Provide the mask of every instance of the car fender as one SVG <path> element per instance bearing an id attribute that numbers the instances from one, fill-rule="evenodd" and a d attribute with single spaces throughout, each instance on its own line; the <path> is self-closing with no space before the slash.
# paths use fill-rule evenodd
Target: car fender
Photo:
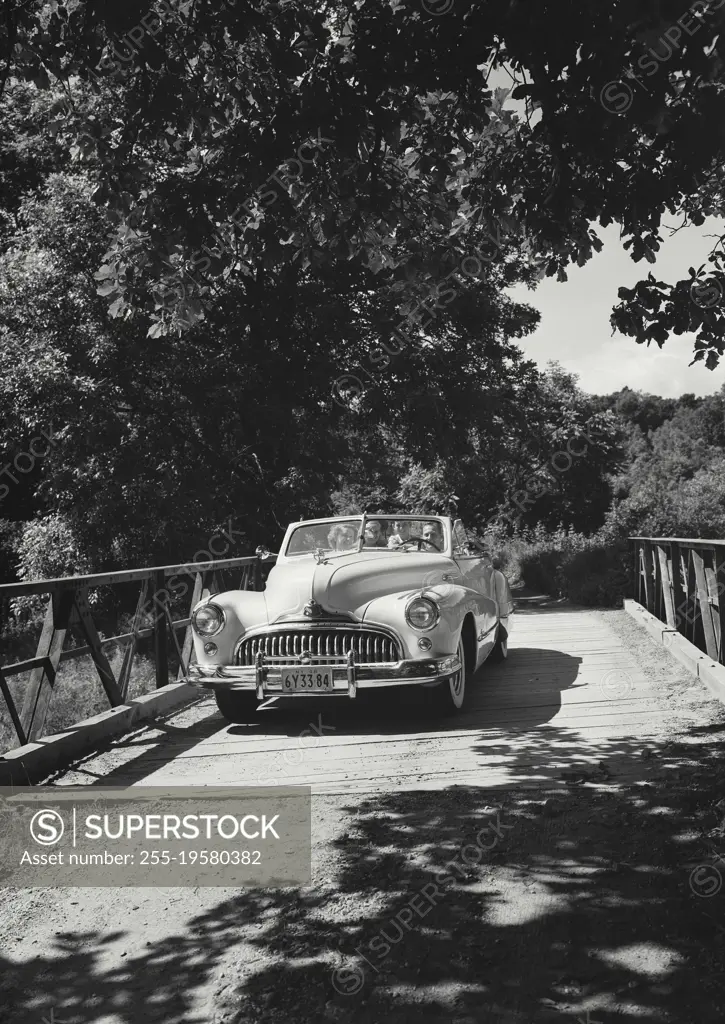
<path id="1" fill-rule="evenodd" d="M 394 630 L 400 637 L 404 645 L 404 657 L 422 659 L 456 653 L 463 622 L 467 615 L 473 615 L 477 639 L 482 623 L 490 613 L 491 602 L 489 598 L 461 585 L 446 583 L 380 597 L 372 601 L 366 606 L 363 619 L 366 624 L 377 624 Z M 409 625 L 405 617 L 405 610 L 410 600 L 422 594 L 433 598 L 440 608 L 440 619 L 436 626 L 427 631 L 417 630 Z M 422 637 L 428 637 L 432 642 L 432 651 L 421 651 L 417 641 Z"/>
<path id="2" fill-rule="evenodd" d="M 267 626 L 267 611 L 263 592 L 235 590 L 213 595 L 197 603 L 191 613 L 211 602 L 223 611 L 225 618 L 225 624 L 219 632 L 209 637 L 201 637 L 192 629 L 197 663 L 209 665 L 226 665 L 233 664 L 236 645 L 246 632 L 259 626 Z M 217 645 L 217 653 L 209 656 L 204 650 L 204 645 L 210 641 Z"/>
<path id="3" fill-rule="evenodd" d="M 430 587 L 427 592 L 439 594 L 439 602 L 451 617 L 452 622 L 458 622 L 459 635 L 463 622 L 468 614 L 473 616 L 475 635 L 475 671 L 485 660 L 492 651 L 495 641 L 498 622 L 498 605 L 493 597 L 465 585 L 465 579 L 461 573 L 458 582 Z"/>
<path id="4" fill-rule="evenodd" d="M 494 592 L 498 608 L 498 614 L 500 624 L 509 635 L 513 627 L 514 603 L 514 597 L 508 580 L 504 574 L 499 570 L 495 570 L 493 576 Z"/>

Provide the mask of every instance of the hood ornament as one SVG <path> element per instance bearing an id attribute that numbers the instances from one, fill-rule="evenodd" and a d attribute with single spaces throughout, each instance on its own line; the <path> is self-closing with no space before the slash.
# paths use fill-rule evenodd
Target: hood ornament
<path id="1" fill-rule="evenodd" d="M 304 606 L 303 613 L 306 617 L 316 618 L 321 616 L 324 613 L 322 608 L 313 598 Z"/>
<path id="2" fill-rule="evenodd" d="M 314 556 L 317 564 L 323 564 L 327 563 L 327 558 L 324 551 L 320 546 L 314 551 Z"/>

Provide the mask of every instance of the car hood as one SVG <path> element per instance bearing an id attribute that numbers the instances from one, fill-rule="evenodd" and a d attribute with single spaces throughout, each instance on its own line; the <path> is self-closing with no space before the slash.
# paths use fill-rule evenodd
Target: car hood
<path id="1" fill-rule="evenodd" d="M 362 551 L 333 557 L 320 565 L 311 558 L 303 557 L 298 560 L 277 564 L 269 574 L 265 594 L 269 624 L 283 619 L 303 616 L 304 605 L 313 600 L 327 613 L 350 614 L 362 620 L 369 602 L 386 595 L 416 591 L 442 581 L 443 574 L 455 570 L 455 563 L 447 556 L 431 553 Z"/>

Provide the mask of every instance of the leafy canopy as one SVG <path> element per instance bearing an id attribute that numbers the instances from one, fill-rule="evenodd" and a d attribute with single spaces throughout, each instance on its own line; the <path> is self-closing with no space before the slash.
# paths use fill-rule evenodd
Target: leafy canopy
<path id="1" fill-rule="evenodd" d="M 722 213 L 723 66 L 719 43 L 725 9 L 720 0 L 700 0 L 684 12 L 680 2 L 572 0 L 459 0 L 442 16 L 429 13 L 417 0 L 347 0 L 204 4 L 187 0 L 133 0 L 122 5 L 12 0 L 8 14 L 9 75 L 64 89 L 67 108 L 56 129 L 72 141 L 74 158 L 98 171 L 96 199 L 112 216 L 111 242 L 98 276 L 114 317 L 150 310 L 152 336 L 191 326 L 207 313 L 223 281 L 264 274 L 276 281 L 291 264 L 315 271 L 328 263 L 354 264 L 404 290 L 411 280 L 443 277 L 467 255 L 493 245 L 497 260 L 488 265 L 493 278 L 505 277 L 507 261 L 525 265 L 530 281 L 586 263 L 601 245 L 593 225 L 617 222 L 634 261 L 654 261 L 666 216 L 697 224 Z M 649 277 L 632 290 L 622 290 L 613 323 L 640 342 L 663 344 L 671 332 L 696 332 L 696 356 L 714 366 L 723 346 L 723 306 L 701 302 L 701 288 L 723 289 L 722 247 L 716 244 L 707 267 L 693 268 L 674 286 Z M 490 75 L 506 68 L 516 83 L 511 95 L 526 105 L 520 116 L 502 107 L 503 92 L 489 88 Z M 85 88 L 94 92 L 90 110 L 82 100 Z"/>

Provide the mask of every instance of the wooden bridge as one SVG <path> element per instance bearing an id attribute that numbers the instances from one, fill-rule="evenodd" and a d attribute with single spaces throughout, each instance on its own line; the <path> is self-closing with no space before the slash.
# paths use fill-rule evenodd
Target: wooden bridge
<path id="1" fill-rule="evenodd" d="M 49 608 L 36 656 L 4 666 L 4 693 L 13 699 L 18 745 L 0 760 L 15 785 L 41 781 L 44 752 L 60 747 L 51 782 L 53 786 L 308 785 L 312 788 L 312 886 L 291 890 L 176 888 L 171 870 L 168 887 L 0 889 L 0 998 L 4 1024 L 58 1020 L 75 1024 L 206 1021 L 227 1024 L 285 1019 L 289 1024 L 480 1021 L 507 1024 L 657 1020 L 669 1024 L 721 1021 L 721 914 L 725 851 L 721 844 L 724 705 L 712 695 L 723 669 L 718 542 L 640 539 L 633 541 L 635 592 L 626 609 L 586 610 L 555 599 L 518 609 L 507 662 L 481 667 L 465 713 L 441 722 L 422 714 L 411 691 L 394 701 L 382 691 L 362 692 L 356 700 L 269 701 L 249 725 L 229 726 L 210 697 L 192 698 L 180 677 L 189 661 L 188 606 L 181 612 L 170 581 L 183 576 L 191 591 L 189 601 L 230 585 L 261 587 L 265 565 L 256 558 L 6 587 L 47 596 Z M 97 728 L 82 723 L 59 736 L 45 736 L 42 721 L 63 682 L 63 662 L 89 661 L 109 704 L 123 699 L 134 676 L 128 661 L 148 646 L 157 688 L 131 705 L 179 697 L 152 718 L 78 749 L 78 739 Z M 395 931 L 405 909 L 472 846 L 484 821 L 499 829 L 464 870 L 442 886 L 440 900 L 395 943 L 383 964 L 372 957 L 372 938 Z M 115 638 L 103 638 L 104 604 L 94 587 L 137 587 L 133 627 Z M 105 727 L 127 712 L 118 704 L 97 719 Z M 106 654 L 113 643 L 124 644 L 123 657 Z M 340 978 L 360 979 L 359 987 L 340 987 Z"/>
<path id="2" fill-rule="evenodd" d="M 50 701 L 61 663 L 90 655 L 111 708 L 121 706 L 127 696 L 136 654 L 141 641 L 152 638 L 156 688 L 170 684 L 170 657 L 174 665 L 176 680 L 184 679 L 192 652 L 191 610 L 204 597 L 230 589 L 260 589 L 263 583 L 263 565 L 272 565 L 273 559 L 257 556 L 141 569 L 0 586 L 0 606 L 7 607 L 12 599 L 37 595 L 47 602 L 43 625 L 34 658 L 0 665 L 0 689 L 20 745 L 35 741 L 43 735 Z M 130 632 L 102 638 L 92 610 L 103 590 L 111 589 L 116 597 L 122 591 L 120 607 L 130 585 L 139 587 Z M 126 644 L 122 667 L 117 678 L 112 670 L 105 651 L 108 646 Z M 19 701 L 11 691 L 7 679 L 30 672 L 29 680 Z M 172 606 L 190 592 L 187 615 L 173 619 Z M 76 641 L 66 650 L 66 640 L 74 636 Z"/>
<path id="3" fill-rule="evenodd" d="M 202 596 L 233 588 L 260 589 L 274 557 L 257 556 L 0 586 L 0 600 L 39 594 L 48 604 L 34 657 L 0 665 L 0 689 L 15 735 L 0 758 L 0 767 L 14 783 L 35 780 L 87 749 L 124 731 L 124 724 L 139 724 L 139 715 L 123 718 L 137 653 L 144 645 L 153 659 L 156 690 L 163 699 L 147 701 L 148 717 L 166 713 L 196 698 L 202 718 L 178 737 L 178 757 L 167 738 L 159 755 L 177 780 L 204 767 L 210 781 L 222 781 L 227 753 L 233 765 L 241 753 L 247 769 L 255 779 L 279 777 L 273 767 L 298 741 L 278 722 L 296 721 L 299 704 L 277 700 L 264 707 L 255 730 L 223 729 L 212 700 L 202 700 L 183 683 L 192 653 L 190 611 Z M 353 710 L 346 702 L 304 704 L 305 715 L 321 715 L 336 732 L 318 734 L 295 778 L 321 789 L 374 786 L 379 774 L 379 757 L 391 758 L 390 768 L 401 786 L 448 784 L 452 760 L 461 781 L 478 779 L 484 753 L 488 783 L 551 780 L 572 761 L 596 767 L 605 748 L 614 749 L 636 724 L 638 738 L 659 734 L 662 712 L 644 666 L 609 621 L 606 613 L 576 609 L 551 600 L 545 606 L 517 612 L 509 661 L 502 667 L 485 666 L 466 713 L 435 727 L 421 716 L 411 692 L 395 698 L 402 720 L 384 695 L 357 702 Z M 668 538 L 633 538 L 634 590 L 627 609 L 721 699 L 725 700 L 722 636 L 725 605 L 720 599 L 725 542 Z M 113 713 L 89 732 L 83 746 L 84 726 L 66 722 L 60 740 L 45 736 L 51 699 L 63 685 L 62 663 L 80 659 L 90 662 Z M 501 743 L 499 727 L 522 735 L 531 729 L 558 730 L 579 738 L 543 763 L 538 750 L 526 762 L 518 754 L 513 762 Z M 110 616 L 107 593 L 115 595 L 115 610 L 136 604 L 130 630 L 104 637 L 101 626 Z M 360 755 L 352 765 L 347 726 L 354 722 L 362 730 L 353 745 Z M 114 672 L 106 651 L 123 647 L 121 666 Z M 156 763 L 152 748 L 130 775 Z M 471 733 L 483 727 L 487 734 L 471 747 Z M 415 719 L 417 732 L 413 742 L 407 726 Z M 361 706 L 370 704 L 372 717 L 366 718 Z M 14 679 L 25 679 L 23 688 L 11 684 Z"/>
<path id="4" fill-rule="evenodd" d="M 661 648 L 661 688 L 651 673 L 651 640 L 624 612 L 603 613 L 554 605 L 518 612 L 507 663 L 480 669 L 464 713 L 440 722 L 424 714 L 410 691 L 392 701 L 380 691 L 358 695 L 358 700 L 274 700 L 265 705 L 252 725 L 230 726 L 219 716 L 212 696 L 166 719 L 166 726 L 149 725 L 128 748 L 120 744 L 83 760 L 82 766 L 62 772 L 62 784 L 80 784 L 98 778 L 114 785 L 189 785 L 193 784 L 306 785 L 317 795 L 353 792 L 368 794 L 462 786 L 547 788 L 559 786 L 575 775 L 581 781 L 628 783 L 647 776 L 642 750 L 698 723 L 709 693 L 703 686 L 693 704 L 695 678 L 682 684 L 685 671 L 666 671 L 671 656 Z M 677 679 L 688 703 L 674 702 L 671 688 Z"/>

